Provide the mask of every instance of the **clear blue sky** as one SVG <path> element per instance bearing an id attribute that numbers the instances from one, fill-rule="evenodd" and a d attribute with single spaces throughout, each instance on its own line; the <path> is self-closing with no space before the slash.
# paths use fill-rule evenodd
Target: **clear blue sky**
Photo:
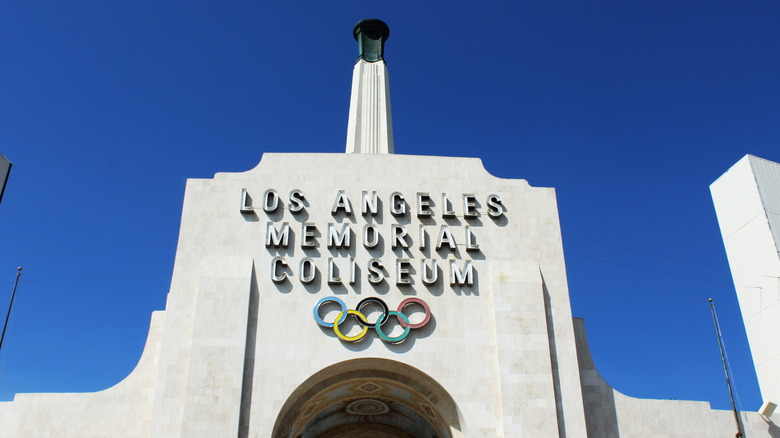
<path id="1" fill-rule="evenodd" d="M 743 410 L 756 410 L 761 401 L 708 186 L 747 152 L 780 162 L 780 2 L 691 1 L 379 2 L 54 1 L 0 3 L 0 152 L 15 164 L 0 210 L 0 308 L 4 317 L 18 265 L 25 268 L 0 360 L 0 401 L 20 392 L 94 391 L 116 384 L 134 368 L 144 345 L 151 311 L 164 309 L 174 260 L 185 180 L 253 169 L 264 152 L 344 152 L 351 73 L 358 49 L 350 31 L 358 20 L 372 16 L 386 21 L 392 31 L 387 45 L 396 153 L 480 157 L 491 174 L 557 189 L 573 314 L 585 318 L 595 362 L 605 379 L 619 391 L 636 397 L 704 400 L 724 409 L 730 407 L 707 298 L 715 298 Z"/>

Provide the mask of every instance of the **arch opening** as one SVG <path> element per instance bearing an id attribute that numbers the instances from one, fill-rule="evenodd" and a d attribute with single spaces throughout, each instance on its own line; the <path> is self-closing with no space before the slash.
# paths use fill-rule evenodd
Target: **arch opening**
<path id="1" fill-rule="evenodd" d="M 288 398 L 278 415 L 271 435 L 275 438 L 313 438 L 412 437 L 453 438 L 462 436 L 462 421 L 456 404 L 447 391 L 433 378 L 416 368 L 396 361 L 378 358 L 362 358 L 340 362 L 318 371 L 297 387 Z"/>

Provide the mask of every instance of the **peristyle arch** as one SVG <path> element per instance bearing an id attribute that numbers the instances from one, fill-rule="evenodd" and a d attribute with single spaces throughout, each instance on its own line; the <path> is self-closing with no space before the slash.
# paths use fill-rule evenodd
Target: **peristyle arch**
<path id="1" fill-rule="evenodd" d="M 272 438 L 329 438 L 333 437 L 354 438 L 367 436 L 378 437 L 416 437 L 457 438 L 462 436 L 464 425 L 456 403 L 444 387 L 429 375 L 414 367 L 400 362 L 381 358 L 359 358 L 336 363 L 317 372 L 300 384 L 288 398 L 279 413 L 273 429 Z"/>

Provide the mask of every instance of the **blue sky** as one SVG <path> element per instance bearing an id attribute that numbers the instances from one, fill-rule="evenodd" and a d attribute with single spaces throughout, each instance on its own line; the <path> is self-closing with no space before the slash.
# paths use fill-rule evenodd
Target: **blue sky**
<path id="1" fill-rule="evenodd" d="M 717 409 L 730 407 L 707 298 L 715 299 L 742 409 L 756 410 L 761 400 L 708 186 L 747 152 L 780 162 L 780 5 L 776 2 L 673 1 L 420 2 L 157 2 L 153 1 L 2 2 L 0 11 L 0 152 L 15 164 L 0 210 L 0 305 L 6 309 L 18 265 L 25 268 L 0 359 L 0 401 L 22 392 L 94 391 L 116 384 L 134 368 L 144 346 L 151 311 L 164 309 L 173 266 L 185 180 L 252 169 L 264 152 L 343 152 L 345 144 L 351 73 L 358 52 L 351 27 L 362 18 L 377 17 L 388 23 L 391 32 L 387 47 L 396 153 L 480 157 L 491 174 L 557 190 L 573 315 L 585 318 L 596 366 L 611 385 L 628 396 L 711 401 Z"/>

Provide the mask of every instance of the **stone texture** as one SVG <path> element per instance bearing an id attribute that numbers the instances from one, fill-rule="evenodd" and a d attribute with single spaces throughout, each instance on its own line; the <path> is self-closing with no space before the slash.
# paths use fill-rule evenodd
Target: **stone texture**
<path id="1" fill-rule="evenodd" d="M 713 411 L 704 403 L 631 399 L 609 388 L 592 365 L 583 331 L 572 319 L 554 190 L 530 187 L 526 181 L 495 178 L 487 173 L 478 159 L 377 154 L 266 154 L 254 170 L 188 181 L 174 271 L 165 311 L 154 314 L 147 346 L 136 370 L 118 386 L 95 394 L 21 394 L 12 402 L 0 403 L 0 437 L 144 437 L 190 437 L 197 436 L 286 437 L 297 429 L 306 438 L 309 420 L 336 401 L 325 395 L 376 386 L 401 388 L 387 396 L 404 407 L 454 437 L 467 437 L 732 436 L 733 423 L 729 411 Z M 314 323 L 313 306 L 325 296 L 338 296 L 351 309 L 364 297 L 381 297 L 392 309 L 409 296 L 420 298 L 429 305 L 433 316 L 427 326 L 414 330 L 402 344 L 387 344 L 370 332 L 360 343 L 341 342 L 332 331 Z M 327 229 L 330 224 L 349 224 L 352 231 L 350 248 L 328 248 Z M 742 414 L 753 437 L 778 436 L 776 425 L 755 414 Z M 472 286 L 449 284 L 449 262 L 462 266 L 470 260 L 475 271 Z M 285 221 L 290 228 L 288 247 L 266 247 L 268 224 L 280 230 Z M 420 259 L 437 259 L 439 279 L 432 287 L 421 282 Z M 377 216 L 361 215 L 361 193 L 376 191 L 381 203 Z M 376 286 L 367 281 L 367 264 L 372 257 L 381 261 L 388 278 Z M 383 240 L 376 248 L 366 248 L 361 241 L 365 224 L 376 224 Z M 396 259 L 411 259 L 410 285 L 395 285 Z M 317 277 L 309 284 L 302 283 L 298 263 L 308 256 L 316 263 Z M 457 249 L 433 248 L 443 224 L 451 228 Z M 408 248 L 392 248 L 391 229 L 394 224 L 406 226 Z M 392 192 L 403 193 L 408 204 L 403 217 L 390 214 Z M 280 195 L 281 207 L 273 212 L 263 211 L 264 195 L 270 188 Z M 331 213 L 339 190 L 348 196 L 353 214 Z M 315 247 L 301 247 L 303 223 L 316 224 Z M 506 210 L 499 218 L 488 215 L 488 195 L 497 194 Z M 327 282 L 327 260 L 331 257 L 338 263 L 342 282 L 334 285 Z M 273 258 L 284 257 L 286 281 L 271 281 Z M 417 193 L 428 193 L 432 217 L 417 216 Z M 291 190 L 303 192 L 305 209 L 295 214 L 289 210 Z M 475 196 L 476 217 L 464 215 L 463 194 Z M 349 421 L 336 429 L 348 437 L 366 436 Z M 472 230 L 480 250 L 466 250 L 465 226 Z M 453 202 L 454 216 L 443 217 L 442 192 Z M 357 282 L 348 283 L 349 258 L 358 264 Z M 377 424 L 373 432 L 387 433 L 399 424 Z M 420 249 L 418 233 L 421 224 L 427 234 L 425 247 Z M 242 191 L 249 196 L 242 212 Z"/>
<path id="2" fill-rule="evenodd" d="M 733 278 L 764 403 L 780 404 L 780 306 L 780 165 L 748 154 L 711 185 L 711 191 Z"/>

